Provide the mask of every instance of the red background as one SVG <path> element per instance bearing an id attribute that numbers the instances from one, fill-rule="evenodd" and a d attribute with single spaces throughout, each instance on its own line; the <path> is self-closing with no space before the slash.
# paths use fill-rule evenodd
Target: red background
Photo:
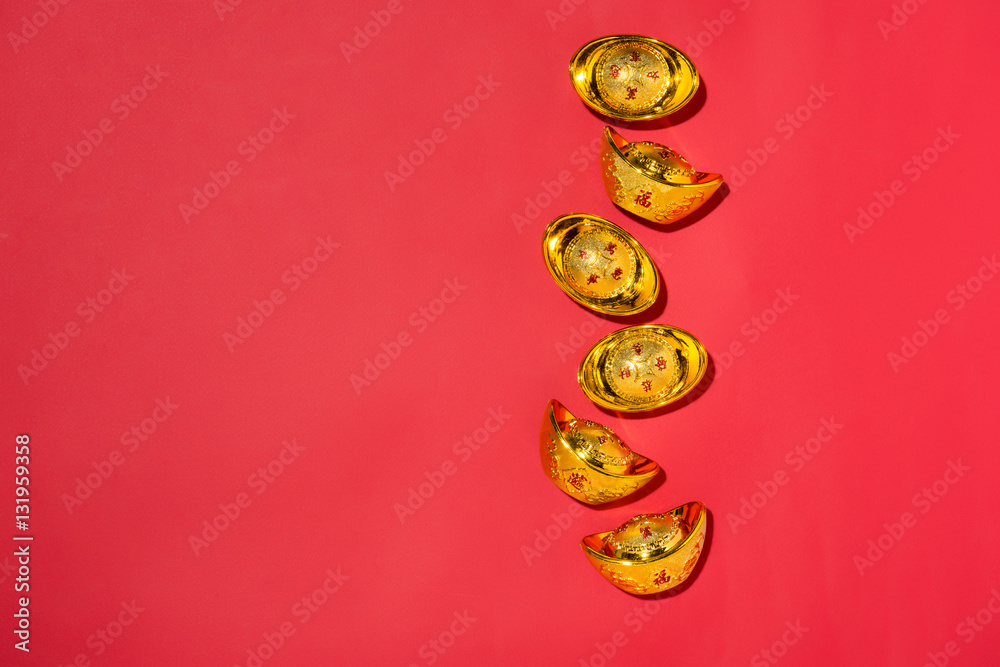
<path id="1" fill-rule="evenodd" d="M 1000 288 L 989 267 L 1000 247 L 991 192 L 996 160 L 996 6 L 986 2 L 853 2 L 561 3 L 426 3 L 288 4 L 247 1 L 222 14 L 211 2 L 60 4 L 35 32 L 25 26 L 41 5 L 17 0 L 0 9 L 4 44 L 0 238 L 3 286 L 3 531 L 13 534 L 14 435 L 31 436 L 31 656 L 13 650 L 14 575 L 2 571 L 3 663 L 114 665 L 247 665 L 269 634 L 279 646 L 268 665 L 750 664 L 853 665 L 993 664 L 1000 651 L 1000 626 L 986 606 L 1000 585 L 997 489 L 995 329 Z M 594 213 L 623 225 L 649 249 L 664 279 L 668 300 L 640 320 L 674 324 L 698 335 L 714 359 L 715 376 L 697 399 L 654 415 L 615 416 L 590 405 L 575 382 L 576 365 L 595 340 L 623 324 L 594 317 L 556 289 L 539 256 L 545 223 L 570 210 Z M 620 128 L 625 137 L 669 144 L 702 170 L 722 171 L 731 187 L 692 221 L 661 229 L 628 217 L 605 197 L 592 147 L 606 121 L 583 106 L 565 72 L 573 51 L 596 36 L 619 32 L 650 34 L 687 50 L 704 78 L 697 98 L 665 123 Z M 577 545 L 582 536 L 696 498 L 712 510 L 708 547 L 692 583 L 676 596 L 645 602 L 611 587 L 589 565 Z M 536 448 L 542 411 L 548 398 L 614 428 L 638 451 L 660 461 L 667 475 L 633 500 L 598 509 L 577 505 L 544 479 Z M 294 607 L 324 584 L 327 570 L 343 575 L 341 587 L 304 620 Z M 442 142 L 392 189 L 384 176 L 433 135 Z M 292 276 L 319 239 L 338 247 L 297 285 Z M 54 168 L 88 132 L 101 141 L 68 172 Z M 278 458 L 286 439 L 301 450 L 262 486 L 256 471 Z M 274 108 L 286 115 L 262 151 L 239 147 L 271 122 Z M 441 485 L 409 515 L 397 510 L 434 479 Z M 144 78 L 152 88 L 123 116 L 123 100 Z M 212 521 L 227 527 L 198 549 L 191 542 Z M 797 297 L 786 313 L 770 312 L 778 289 Z M 217 516 L 242 494 L 250 501 L 231 522 Z M 277 289 L 281 298 L 267 318 L 250 315 Z M 490 409 L 510 416 L 484 441 Z M 824 418 L 842 426 L 816 451 Z M 342 48 L 379 17 L 362 49 Z M 120 293 L 102 292 L 121 270 L 131 277 Z M 125 628 L 115 626 L 122 606 L 142 609 Z M 117 460 L 95 490 L 76 488 Z M 212 174 L 227 186 L 198 201 Z M 247 316 L 260 325 L 227 344 Z M 859 206 L 879 215 L 855 230 Z M 368 363 L 385 367 L 360 385 Z M 166 418 L 157 399 L 177 405 Z"/>

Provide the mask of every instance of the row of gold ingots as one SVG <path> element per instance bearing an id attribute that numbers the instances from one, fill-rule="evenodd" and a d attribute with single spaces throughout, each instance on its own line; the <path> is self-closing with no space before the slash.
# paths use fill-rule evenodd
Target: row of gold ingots
<path id="1" fill-rule="evenodd" d="M 639 242 L 624 229 L 598 216 L 571 213 L 553 220 L 544 231 L 543 255 L 549 271 L 562 290 L 581 305 L 606 315 L 625 316 L 641 312 L 656 302 L 661 282 L 652 259 Z M 617 330 L 597 342 L 581 362 L 577 378 L 586 396 L 599 406 L 620 411 L 647 411 L 675 402 L 694 388 L 704 375 L 708 357 L 701 343 L 685 330 L 661 324 L 646 324 Z M 580 48 L 569 65 L 574 88 L 588 106 L 609 117 L 629 121 L 654 120 L 677 110 L 692 98 L 699 85 L 699 76 L 691 60 L 674 46 L 640 35 L 613 35 L 594 40 Z M 651 594 L 677 586 L 688 577 L 699 559 L 705 539 L 707 514 L 704 504 L 695 500 L 661 514 L 639 514 L 614 530 L 585 537 L 580 544 L 593 566 L 614 585 L 633 594 Z M 547 404 L 539 436 L 543 469 L 557 487 L 575 499 L 594 505 L 617 500 L 639 490 L 659 472 L 658 463 L 631 450 L 609 427 L 577 417 L 554 399 Z M 723 184 L 720 174 L 699 172 L 671 148 L 652 142 L 628 142 L 610 127 L 605 127 L 601 158 L 602 178 L 608 195 L 617 206 L 655 223 L 670 224 L 699 208 Z"/>

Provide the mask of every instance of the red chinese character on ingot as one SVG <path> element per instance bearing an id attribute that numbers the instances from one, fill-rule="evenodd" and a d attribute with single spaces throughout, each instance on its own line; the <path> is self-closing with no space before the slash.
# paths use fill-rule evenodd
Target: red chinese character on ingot
<path id="1" fill-rule="evenodd" d="M 615 250 L 617 246 L 614 242 L 609 242 L 605 248 L 605 251 L 609 253 L 611 255 L 613 255 Z"/>
<path id="2" fill-rule="evenodd" d="M 601 445 L 602 444 L 606 443 L 608 439 L 607 436 L 602 435 L 598 437 L 598 440 Z"/>
<path id="3" fill-rule="evenodd" d="M 578 490 L 582 490 L 586 482 L 586 478 L 582 474 L 578 473 L 573 473 L 570 477 L 568 481 L 569 484 Z"/>
<path id="4" fill-rule="evenodd" d="M 580 250 L 579 255 L 580 257 L 585 259 L 590 257 L 589 253 L 585 250 Z"/>
<path id="5" fill-rule="evenodd" d="M 647 526 L 643 526 L 640 530 L 641 535 L 643 539 L 647 539 L 651 537 L 651 529 Z"/>
<path id="6" fill-rule="evenodd" d="M 631 100 L 635 99 L 636 94 L 637 92 L 637 88 L 628 86 L 630 87 L 626 87 L 627 99 Z"/>
<path id="7" fill-rule="evenodd" d="M 619 374 L 622 379 L 627 378 L 631 376 L 631 372 L 629 368 L 622 368 Z"/>
<path id="8" fill-rule="evenodd" d="M 663 370 L 667 367 L 667 363 L 664 358 L 661 356 L 656 359 L 656 365 L 659 370 Z"/>
<path id="9" fill-rule="evenodd" d="M 641 191 L 635 198 L 636 203 L 647 208 L 651 206 L 651 199 L 652 191 Z"/>
<path id="10" fill-rule="evenodd" d="M 598 278 L 597 274 L 592 274 L 588 275 L 587 282 L 588 284 L 592 284 L 597 282 Z"/>
<path id="11" fill-rule="evenodd" d="M 658 573 L 654 579 L 653 583 L 656 585 L 662 585 L 667 583 L 670 581 L 671 577 L 668 575 L 666 570 L 663 570 Z"/>
<path id="12" fill-rule="evenodd" d="M 640 60 L 639 54 L 638 51 L 632 51 L 630 55 L 630 60 L 633 62 L 639 62 Z"/>
<path id="13" fill-rule="evenodd" d="M 616 281 L 621 279 L 622 273 L 623 275 L 623 270 L 619 267 L 612 272 L 612 276 Z"/>
<path id="14" fill-rule="evenodd" d="M 643 349 L 641 343 L 637 343 L 632 346 L 632 348 L 636 355 L 640 355 Z"/>
<path id="15" fill-rule="evenodd" d="M 643 389 L 647 392 L 651 391 L 652 381 L 650 380 L 646 380 L 642 382 Z"/>
<path id="16" fill-rule="evenodd" d="M 651 71 L 646 73 L 647 78 L 653 79 L 655 80 L 659 78 L 659 76 L 658 71 Z"/>
<path id="17" fill-rule="evenodd" d="M 611 68 L 611 73 L 612 77 L 616 79 L 619 77 L 621 69 L 618 65 L 612 65 Z"/>

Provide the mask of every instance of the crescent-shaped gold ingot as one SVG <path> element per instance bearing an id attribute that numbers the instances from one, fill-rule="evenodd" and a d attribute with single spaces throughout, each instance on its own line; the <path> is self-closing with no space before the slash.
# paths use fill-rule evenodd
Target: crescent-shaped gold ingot
<path id="1" fill-rule="evenodd" d="M 543 469 L 555 485 L 573 498 L 592 505 L 614 501 L 630 494 L 642 487 L 656 475 L 660 468 L 656 462 L 631 450 L 609 427 L 587 420 L 579 419 L 553 398 L 547 403 L 540 430 L 540 452 Z"/>
<path id="2" fill-rule="evenodd" d="M 575 213 L 556 218 L 547 227 L 543 236 L 543 258 L 550 273 L 561 289 L 576 302 L 595 311 L 611 315 L 630 315 L 643 311 L 654 303 L 659 292 L 659 276 L 650 256 L 638 241 L 622 228 L 598 216 Z"/>
<path id="3" fill-rule="evenodd" d="M 652 142 L 628 142 L 611 127 L 605 127 L 601 154 L 602 178 L 608 195 L 616 205 L 636 215 L 656 223 L 667 224 L 680 219 L 701 207 L 724 182 L 721 174 L 696 171 L 685 158 L 666 146 Z"/>
<path id="4" fill-rule="evenodd" d="M 585 394 L 596 404 L 609 409 L 631 412 L 651 410 L 668 404 L 681 398 L 696 386 L 703 376 L 707 367 L 707 353 L 701 343 L 691 334 L 678 328 L 657 323 L 630 327 L 613 332 L 597 342 L 584 358 L 578 370 L 578 381 Z"/>
<path id="5" fill-rule="evenodd" d="M 643 595 L 662 592 L 683 583 L 690 575 L 702 552 L 706 535 L 707 513 L 704 503 L 692 501 L 663 514 L 638 515 L 612 531 L 589 535 L 581 540 L 581 546 L 591 564 L 609 581 L 617 587 L 630 593 Z"/>
<path id="6" fill-rule="evenodd" d="M 601 37 L 582 46 L 571 59 L 569 73 L 576 92 L 589 107 L 606 116 L 628 121 L 656 119 L 677 111 L 692 98 L 699 85 L 699 76 L 693 63 L 686 55 L 674 46 L 653 38 L 639 35 L 624 34 Z"/>

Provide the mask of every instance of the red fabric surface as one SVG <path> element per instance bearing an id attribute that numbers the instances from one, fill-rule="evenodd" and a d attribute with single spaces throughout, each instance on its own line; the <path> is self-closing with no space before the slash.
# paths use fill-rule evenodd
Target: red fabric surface
<path id="1" fill-rule="evenodd" d="M 997 519 L 998 236 L 995 213 L 997 6 L 984 2 L 568 2 L 438 3 L 76 2 L 14 0 L 3 4 L 0 246 L 3 324 L 2 575 L 3 664 L 87 665 L 855 665 L 994 664 L 1000 649 L 1000 536 Z M 614 415 L 591 405 L 576 384 L 576 365 L 596 339 L 624 324 L 596 317 L 559 292 L 540 258 L 540 238 L 547 221 L 570 211 L 594 213 L 622 225 L 649 250 L 665 281 L 666 305 L 629 321 L 674 324 L 699 336 L 714 360 L 714 377 L 692 402 L 652 415 Z M 616 210 L 603 191 L 595 148 L 606 121 L 588 110 L 573 91 L 565 69 L 576 48 L 599 35 L 645 33 L 684 48 L 703 74 L 702 90 L 688 107 L 654 127 L 618 126 L 627 139 L 663 142 L 730 185 L 695 221 L 662 229 Z M 663 600 L 641 600 L 607 584 L 578 548 L 581 537 L 697 498 L 712 511 L 706 552 L 690 585 Z M 611 427 L 667 474 L 633 500 L 598 509 L 577 504 L 546 481 L 538 457 L 538 428 L 548 399 Z M 16 536 L 30 535 L 30 654 L 15 649 Z M 30 530 L 14 528 L 15 436 L 30 435 Z"/>

